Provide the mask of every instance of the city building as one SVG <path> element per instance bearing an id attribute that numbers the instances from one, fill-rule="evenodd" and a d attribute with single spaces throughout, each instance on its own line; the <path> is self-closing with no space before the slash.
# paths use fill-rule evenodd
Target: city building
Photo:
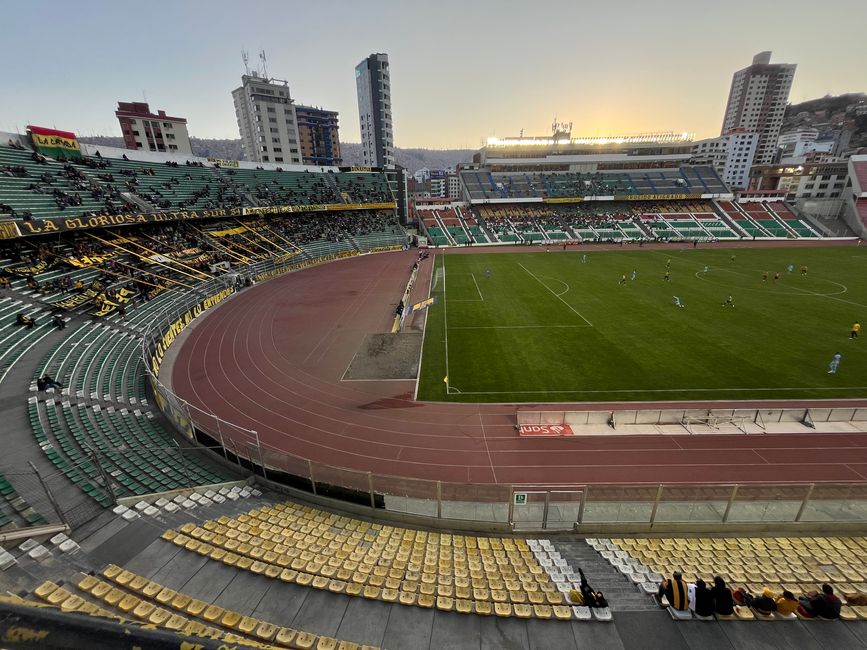
<path id="1" fill-rule="evenodd" d="M 297 122 L 302 161 L 305 165 L 331 166 L 342 165 L 342 160 L 340 150 L 338 112 L 302 105 L 295 105 L 295 113 Z"/>
<path id="2" fill-rule="evenodd" d="M 693 144 L 691 164 L 698 165 L 712 165 L 724 182 L 731 188 L 746 188 L 749 182 L 751 165 L 754 158 L 759 137 L 757 133 L 737 130 L 719 137 L 699 141 Z"/>
<path id="3" fill-rule="evenodd" d="M 192 153 L 191 145 L 187 128 L 187 122 L 185 118 L 168 116 L 162 109 L 152 114 L 147 102 L 119 102 L 115 114 L 119 122 L 126 149 L 157 152 Z"/>
<path id="4" fill-rule="evenodd" d="M 735 73 L 733 77 L 720 136 L 726 135 L 738 129 L 759 134 L 754 160 L 750 164 L 771 164 L 776 162 L 778 138 L 796 68 L 796 64 L 770 64 L 771 52 L 767 51 L 755 55 L 751 65 Z"/>
<path id="5" fill-rule="evenodd" d="M 302 164 L 302 159 L 299 141 L 299 132 L 295 109 L 290 93 L 288 82 L 260 76 L 255 72 L 241 76 L 242 85 L 236 89 L 232 93 L 243 149 L 247 160 L 257 162 L 287 163 Z"/>
<path id="6" fill-rule="evenodd" d="M 431 170 L 429 179 L 430 185 L 430 196 L 433 198 L 445 198 L 447 195 L 447 173 L 443 170 Z"/>
<path id="7" fill-rule="evenodd" d="M 782 163 L 799 158 L 811 152 L 819 152 L 832 154 L 836 153 L 838 140 L 833 136 L 841 134 L 839 130 L 821 136 L 818 129 L 809 127 L 801 127 L 795 130 L 779 134 L 778 143 Z"/>
<path id="8" fill-rule="evenodd" d="M 387 54 L 377 53 L 369 56 L 355 67 L 360 127 L 364 165 L 379 167 L 393 166 L 395 163 L 391 100 L 390 74 Z"/>
<path id="9" fill-rule="evenodd" d="M 453 199 L 461 199 L 461 187 L 460 176 L 456 173 L 448 174 L 447 181 L 447 197 Z"/>
<path id="10" fill-rule="evenodd" d="M 787 200 L 823 199 L 839 199 L 846 188 L 849 175 L 847 161 L 837 161 L 807 164 L 791 165 L 778 164 L 754 166 L 750 174 L 749 191 L 784 192 Z"/>

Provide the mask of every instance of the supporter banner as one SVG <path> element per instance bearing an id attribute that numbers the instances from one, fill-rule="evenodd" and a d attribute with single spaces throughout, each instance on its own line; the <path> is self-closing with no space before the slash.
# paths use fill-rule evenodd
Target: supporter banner
<path id="1" fill-rule="evenodd" d="M 27 128 L 31 136 L 32 141 L 37 151 L 45 156 L 56 157 L 62 154 L 67 158 L 82 157 L 80 146 L 74 133 L 62 131 L 29 125 Z"/>
<path id="2" fill-rule="evenodd" d="M 522 424 L 519 428 L 519 436 L 530 436 L 553 437 L 574 435 L 574 433 L 569 425 L 532 425 Z"/>
<path id="3" fill-rule="evenodd" d="M 110 255 L 86 256 L 80 258 L 72 257 L 66 258 L 65 261 L 70 265 L 77 268 L 88 268 L 100 265 L 115 257 L 115 254 L 108 254 Z"/>
<path id="4" fill-rule="evenodd" d="M 393 209 L 397 206 L 394 202 L 365 204 L 329 204 L 298 206 L 253 207 L 243 208 L 236 207 L 205 210 L 192 210 L 114 215 L 96 215 L 88 217 L 53 217 L 17 223 L 1 222 L 0 228 L 8 224 L 8 228 L 0 230 L 0 239 L 7 239 L 19 236 L 26 236 L 128 225 L 234 217 L 245 215 L 257 215 L 327 211 Z M 17 227 L 19 234 L 14 234 Z"/>
<path id="5" fill-rule="evenodd" d="M 69 311 L 77 308 L 91 301 L 104 290 L 105 285 L 98 281 L 93 281 L 90 286 L 80 293 L 66 299 L 50 303 L 55 308 Z"/>
<path id="6" fill-rule="evenodd" d="M 554 197 L 552 198 L 544 198 L 542 199 L 544 203 L 563 204 L 584 202 L 582 201 L 586 200 L 582 197 Z"/>
<path id="7" fill-rule="evenodd" d="M 22 236 L 22 234 L 15 222 L 8 221 L 0 222 L 0 240 L 11 239 L 17 238 Z"/>
<path id="8" fill-rule="evenodd" d="M 89 217 L 74 217 L 70 218 L 56 217 L 35 220 L 21 223 L 20 227 L 24 236 L 71 231 L 94 228 L 103 228 L 116 226 L 218 218 L 242 216 L 242 208 L 226 208 L 222 209 L 178 211 L 114 215 L 97 215 Z"/>
<path id="9" fill-rule="evenodd" d="M 613 200 L 634 201 L 672 200 L 700 199 L 702 197 L 702 193 L 692 193 L 690 194 L 651 194 L 629 195 L 614 195 Z"/>
<path id="10" fill-rule="evenodd" d="M 226 167 L 239 168 L 239 160 L 231 160 L 208 157 L 207 160 L 211 163 L 217 165 L 221 167 Z"/>
<path id="11" fill-rule="evenodd" d="M 204 299 L 188 310 L 169 326 L 151 352 L 150 367 L 153 376 L 157 377 L 166 351 L 178 335 L 196 318 L 210 308 L 218 304 L 227 298 L 234 292 L 234 288 L 228 287 Z"/>
<path id="12" fill-rule="evenodd" d="M 50 269 L 57 265 L 57 260 L 53 258 L 49 260 L 41 260 L 29 266 L 20 266 L 7 269 L 8 272 L 20 276 L 34 276 Z"/>
<path id="13" fill-rule="evenodd" d="M 160 285 L 156 285 L 151 287 L 150 289 L 146 291 L 145 295 L 148 300 L 151 300 L 164 291 L 166 287 Z"/>
<path id="14" fill-rule="evenodd" d="M 123 306 L 124 307 L 132 301 L 134 294 L 134 292 L 125 288 L 122 288 L 116 292 L 113 299 L 106 298 L 99 309 L 94 315 L 96 317 L 103 317 L 112 313 L 118 310 Z"/>
<path id="15" fill-rule="evenodd" d="M 194 441 L 194 429 L 191 421 L 184 412 L 166 400 L 161 391 L 159 391 L 155 381 L 151 378 L 153 392 L 156 402 L 159 408 L 167 418 L 171 421 L 175 428 L 189 439 Z"/>
<path id="16" fill-rule="evenodd" d="M 350 204 L 316 204 L 296 206 L 274 206 L 252 207 L 243 208 L 242 215 L 259 215 L 289 213 L 300 213 L 324 211 L 372 210 L 379 209 L 394 209 L 397 205 L 393 202 L 361 204 L 356 203 Z"/>
<path id="17" fill-rule="evenodd" d="M 248 231 L 248 228 L 244 226 L 239 226 L 234 228 L 222 230 L 212 230 L 206 231 L 207 234 L 213 236 L 218 237 L 222 237 L 240 234 Z"/>

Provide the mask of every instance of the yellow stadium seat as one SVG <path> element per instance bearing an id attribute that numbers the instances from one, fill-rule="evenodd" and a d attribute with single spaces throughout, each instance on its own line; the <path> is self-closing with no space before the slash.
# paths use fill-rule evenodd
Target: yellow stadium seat
<path id="1" fill-rule="evenodd" d="M 294 645 L 300 650 L 312 650 L 315 646 L 317 639 L 316 635 L 306 632 L 300 631 L 296 634 Z"/>

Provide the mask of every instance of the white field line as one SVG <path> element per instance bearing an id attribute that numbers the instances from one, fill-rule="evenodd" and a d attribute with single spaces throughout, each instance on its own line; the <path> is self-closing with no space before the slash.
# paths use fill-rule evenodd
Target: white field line
<path id="1" fill-rule="evenodd" d="M 714 388 L 685 388 L 663 389 L 644 389 L 640 388 L 601 390 L 565 390 L 551 389 L 542 391 L 534 390 L 527 391 L 521 390 L 497 391 L 462 391 L 463 394 L 559 394 L 589 394 L 612 393 L 671 393 L 696 392 L 767 391 L 775 391 L 779 392 L 788 391 L 814 390 L 819 391 L 854 390 L 867 390 L 867 386 L 833 386 L 831 387 L 774 387 Z"/>
<path id="2" fill-rule="evenodd" d="M 448 333 L 447 308 L 448 303 L 446 290 L 447 286 L 446 275 L 446 256 L 445 253 L 442 257 L 443 298 L 444 324 L 445 356 L 445 364 L 446 370 L 445 381 L 447 389 L 447 394 L 450 394 L 449 375 Z"/>
<path id="3" fill-rule="evenodd" d="M 587 325 L 581 325 L 570 324 L 566 325 L 501 325 L 479 326 L 454 326 L 450 329 L 461 330 L 484 329 L 551 329 L 574 328 L 587 328 Z"/>
<path id="4" fill-rule="evenodd" d="M 418 364 L 418 371 L 415 384 L 413 400 L 417 400 L 423 359 L 423 355 L 426 336 L 426 328 L 430 314 L 430 309 L 425 309 L 424 320 L 422 335 L 422 341 Z M 432 265 L 430 278 L 429 279 L 429 289 L 427 295 L 429 299 L 434 286 L 434 278 L 436 270 L 436 256 L 431 261 Z M 445 296 L 443 301 L 445 304 Z"/>
<path id="5" fill-rule="evenodd" d="M 535 275 L 520 263 L 517 264 L 540 284 L 550 293 L 559 300 L 584 321 L 588 326 L 593 327 L 592 323 L 588 320 L 579 312 L 551 289 Z"/>
<path id="6" fill-rule="evenodd" d="M 478 293 L 481 301 L 484 301 L 484 298 L 480 290 L 479 286 L 475 277 L 473 273 L 470 273 Z"/>

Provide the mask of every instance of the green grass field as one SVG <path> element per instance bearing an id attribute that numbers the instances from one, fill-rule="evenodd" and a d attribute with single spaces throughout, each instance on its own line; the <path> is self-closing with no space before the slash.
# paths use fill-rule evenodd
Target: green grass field
<path id="1" fill-rule="evenodd" d="M 431 292 L 439 302 L 429 308 L 417 399 L 462 402 L 558 402 L 569 401 L 774 399 L 867 397 L 867 333 L 855 342 L 848 340 L 852 323 L 859 319 L 867 328 L 867 248 L 817 248 L 645 250 L 590 251 L 584 264 L 581 252 L 445 254 L 437 255 Z M 837 375 L 827 374 L 829 360 L 838 350 L 843 356 Z M 667 260 L 671 259 L 671 282 L 663 281 Z M 721 306 L 729 294 L 734 298 L 734 309 Z M 674 295 L 680 296 L 685 308 L 674 307 Z M 808 267 L 807 277 L 799 275 L 801 264 Z M 773 282 L 773 271 L 781 271 L 780 282 Z M 762 282 L 762 271 L 770 271 L 768 281 Z M 626 285 L 618 284 L 623 273 L 627 275 Z M 785 269 L 790 263 L 796 268 L 790 275 Z M 627 279 L 635 269 L 637 280 Z"/>

